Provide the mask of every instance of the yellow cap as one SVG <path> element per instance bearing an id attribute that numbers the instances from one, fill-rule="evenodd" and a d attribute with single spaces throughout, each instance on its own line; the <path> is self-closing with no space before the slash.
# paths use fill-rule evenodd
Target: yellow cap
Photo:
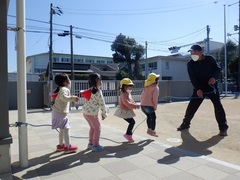
<path id="1" fill-rule="evenodd" d="M 120 82 L 121 88 L 122 86 L 123 85 L 134 85 L 131 79 L 127 78 L 125 78 L 121 80 Z"/>
<path id="2" fill-rule="evenodd" d="M 147 80 L 145 80 L 145 85 L 143 86 L 149 86 L 153 84 L 154 82 L 155 84 L 155 80 L 161 76 L 158 74 L 152 73 L 151 72 L 148 76 Z"/>

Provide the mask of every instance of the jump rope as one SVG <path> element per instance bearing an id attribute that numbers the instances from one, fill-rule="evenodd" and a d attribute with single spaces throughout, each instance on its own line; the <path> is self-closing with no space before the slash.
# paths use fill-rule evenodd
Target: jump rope
<path id="1" fill-rule="evenodd" d="M 49 124 L 44 124 L 38 125 L 25 122 L 16 122 L 8 125 L 10 126 L 8 127 L 21 127 L 22 125 L 26 125 L 26 126 L 28 125 L 33 127 L 37 127 L 50 126 L 50 127 L 53 125 Z M 214 93 L 215 95 L 217 91 L 214 85 L 210 84 L 209 85 L 213 90 L 209 92 L 203 93 L 203 95 L 206 95 L 202 98 L 206 98 L 207 96 L 208 95 Z M 136 126 L 135 127 L 132 132 L 133 134 L 134 132 L 143 122 L 147 120 L 147 117 L 145 118 Z M 103 139 L 117 143 L 123 143 L 121 142 L 117 142 L 108 138 L 100 137 L 100 139 Z M 85 139 L 89 137 L 71 136 L 69 136 L 72 138 L 73 138 Z M 171 96 L 167 96 L 163 98 L 175 98 L 182 99 L 182 98 Z M 192 98 L 187 98 L 190 99 L 198 99 L 202 97 L 191 97 Z M 59 130 L 58 129 L 54 129 L 58 132 L 59 134 Z"/>

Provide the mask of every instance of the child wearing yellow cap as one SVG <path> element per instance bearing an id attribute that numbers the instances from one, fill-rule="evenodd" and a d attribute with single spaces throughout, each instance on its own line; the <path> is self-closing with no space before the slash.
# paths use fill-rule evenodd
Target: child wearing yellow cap
<path id="1" fill-rule="evenodd" d="M 151 135 L 152 136 L 158 137 L 155 130 L 156 124 L 156 114 L 155 112 L 157 109 L 158 100 L 159 92 L 158 82 L 160 75 L 154 73 L 150 73 L 148 76 L 147 80 L 145 80 L 144 89 L 142 92 L 141 97 L 141 108 L 144 114 L 146 114 L 147 118 L 147 128 L 148 126 L 147 134 Z"/>
<path id="2" fill-rule="evenodd" d="M 131 93 L 134 85 L 131 79 L 127 78 L 125 78 L 121 80 L 120 85 L 120 93 L 121 91 L 120 97 L 120 101 L 119 106 L 115 112 L 114 115 L 118 117 L 122 118 L 129 123 L 126 133 L 124 136 L 129 142 L 134 142 L 133 138 L 132 137 L 133 132 L 133 128 L 135 124 L 135 121 L 133 117 L 135 116 L 133 109 L 139 109 L 140 107 L 140 106 L 136 104 L 132 97 Z"/>

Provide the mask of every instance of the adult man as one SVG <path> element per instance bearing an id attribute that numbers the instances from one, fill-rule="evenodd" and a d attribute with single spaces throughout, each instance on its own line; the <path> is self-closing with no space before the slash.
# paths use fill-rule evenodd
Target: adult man
<path id="1" fill-rule="evenodd" d="M 191 55 L 191 59 L 188 63 L 187 66 L 189 77 L 194 88 L 193 91 L 192 97 L 188 105 L 183 122 L 177 129 L 179 131 L 190 128 L 190 122 L 194 115 L 206 96 L 211 100 L 214 106 L 215 114 L 216 119 L 219 127 L 220 132 L 219 135 L 222 136 L 227 136 L 227 131 L 228 127 L 225 112 L 221 103 L 218 89 L 217 84 L 217 80 L 220 74 L 220 68 L 213 57 L 208 55 L 203 55 L 203 50 L 201 46 L 196 44 L 191 47 L 190 51 Z"/>

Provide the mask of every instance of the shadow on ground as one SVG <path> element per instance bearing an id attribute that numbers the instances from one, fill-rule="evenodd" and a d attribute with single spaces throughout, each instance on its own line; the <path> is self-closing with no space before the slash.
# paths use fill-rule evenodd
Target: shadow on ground
<path id="1" fill-rule="evenodd" d="M 47 176 L 52 174 L 58 172 L 72 168 L 78 166 L 80 166 L 86 163 L 95 163 L 99 162 L 101 158 L 122 158 L 137 154 L 141 152 L 144 148 L 146 146 L 155 140 L 146 139 L 139 142 L 130 144 L 128 143 L 122 143 L 116 146 L 105 146 L 103 151 L 99 152 L 93 152 L 90 150 L 86 150 L 73 154 L 68 154 L 66 155 L 62 153 L 56 152 L 50 153 L 43 156 L 32 159 L 29 160 L 30 167 L 26 169 L 30 169 L 26 174 L 22 175 L 21 179 L 28 179 L 40 176 Z M 13 163 L 13 174 L 19 172 L 23 171 L 23 168 L 19 168 L 17 163 Z"/>
<path id="2" fill-rule="evenodd" d="M 193 157 L 199 157 L 203 155 L 207 155 L 212 154 L 212 152 L 209 148 L 219 143 L 224 137 L 222 136 L 217 135 L 213 136 L 209 139 L 205 141 L 199 141 L 192 136 L 187 129 L 183 131 L 181 131 L 182 144 L 176 147 L 174 147 L 168 148 L 164 151 L 169 154 L 161 159 L 158 160 L 158 163 L 163 164 L 171 164 L 175 163 L 180 160 L 181 157 L 188 157 L 186 156 Z"/>

